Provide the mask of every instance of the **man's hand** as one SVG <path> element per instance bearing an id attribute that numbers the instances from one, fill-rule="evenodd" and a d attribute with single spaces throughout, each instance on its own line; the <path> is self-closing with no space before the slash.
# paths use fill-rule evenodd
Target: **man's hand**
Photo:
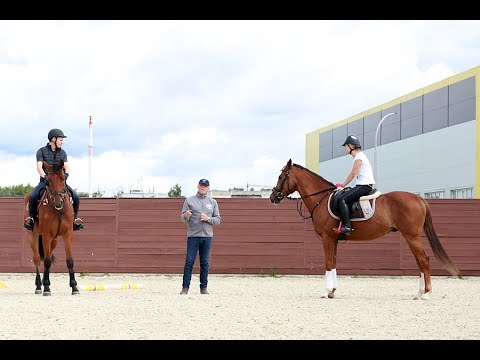
<path id="1" fill-rule="evenodd" d="M 338 183 L 334 186 L 336 187 L 336 191 L 340 191 L 341 190 L 344 188 L 343 185 L 344 184 Z"/>

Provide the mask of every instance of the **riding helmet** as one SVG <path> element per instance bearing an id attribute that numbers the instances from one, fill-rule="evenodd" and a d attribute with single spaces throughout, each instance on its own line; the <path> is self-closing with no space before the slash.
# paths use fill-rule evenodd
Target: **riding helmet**
<path id="1" fill-rule="evenodd" d="M 48 140 L 50 141 L 53 139 L 51 138 L 58 137 L 56 138 L 60 137 L 65 138 L 68 136 L 64 135 L 64 134 L 62 130 L 58 129 L 51 129 L 48 134 Z"/>
<path id="2" fill-rule="evenodd" d="M 354 135 L 349 135 L 346 139 L 342 145 L 343 146 L 347 145 L 345 144 L 350 144 L 355 146 L 355 147 L 360 149 L 361 148 L 361 144 L 359 138 Z"/>

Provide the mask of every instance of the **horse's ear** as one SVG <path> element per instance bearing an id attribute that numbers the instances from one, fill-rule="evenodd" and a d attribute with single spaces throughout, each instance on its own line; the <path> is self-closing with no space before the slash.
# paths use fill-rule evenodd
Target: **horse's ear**
<path id="1" fill-rule="evenodd" d="M 292 163 L 292 161 L 290 158 L 289 161 L 287 163 L 287 167 L 291 167 Z"/>

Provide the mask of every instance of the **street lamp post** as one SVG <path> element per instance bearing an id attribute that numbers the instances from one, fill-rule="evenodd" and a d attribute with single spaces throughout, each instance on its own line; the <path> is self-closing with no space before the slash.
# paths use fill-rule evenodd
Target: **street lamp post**
<path id="1" fill-rule="evenodd" d="M 377 126 L 376 132 L 375 134 L 375 138 L 374 157 L 374 177 L 376 182 L 378 181 L 377 176 L 377 145 L 378 133 L 381 126 L 384 120 L 388 117 L 397 113 L 393 112 L 391 113 L 389 113 L 384 116 L 383 117 Z"/>

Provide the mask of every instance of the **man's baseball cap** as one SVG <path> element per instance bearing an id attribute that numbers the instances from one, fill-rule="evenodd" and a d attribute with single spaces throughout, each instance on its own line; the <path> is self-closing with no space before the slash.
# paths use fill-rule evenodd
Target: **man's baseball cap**
<path id="1" fill-rule="evenodd" d="M 199 181 L 199 185 L 202 185 L 209 186 L 209 180 L 205 179 L 200 179 Z"/>

